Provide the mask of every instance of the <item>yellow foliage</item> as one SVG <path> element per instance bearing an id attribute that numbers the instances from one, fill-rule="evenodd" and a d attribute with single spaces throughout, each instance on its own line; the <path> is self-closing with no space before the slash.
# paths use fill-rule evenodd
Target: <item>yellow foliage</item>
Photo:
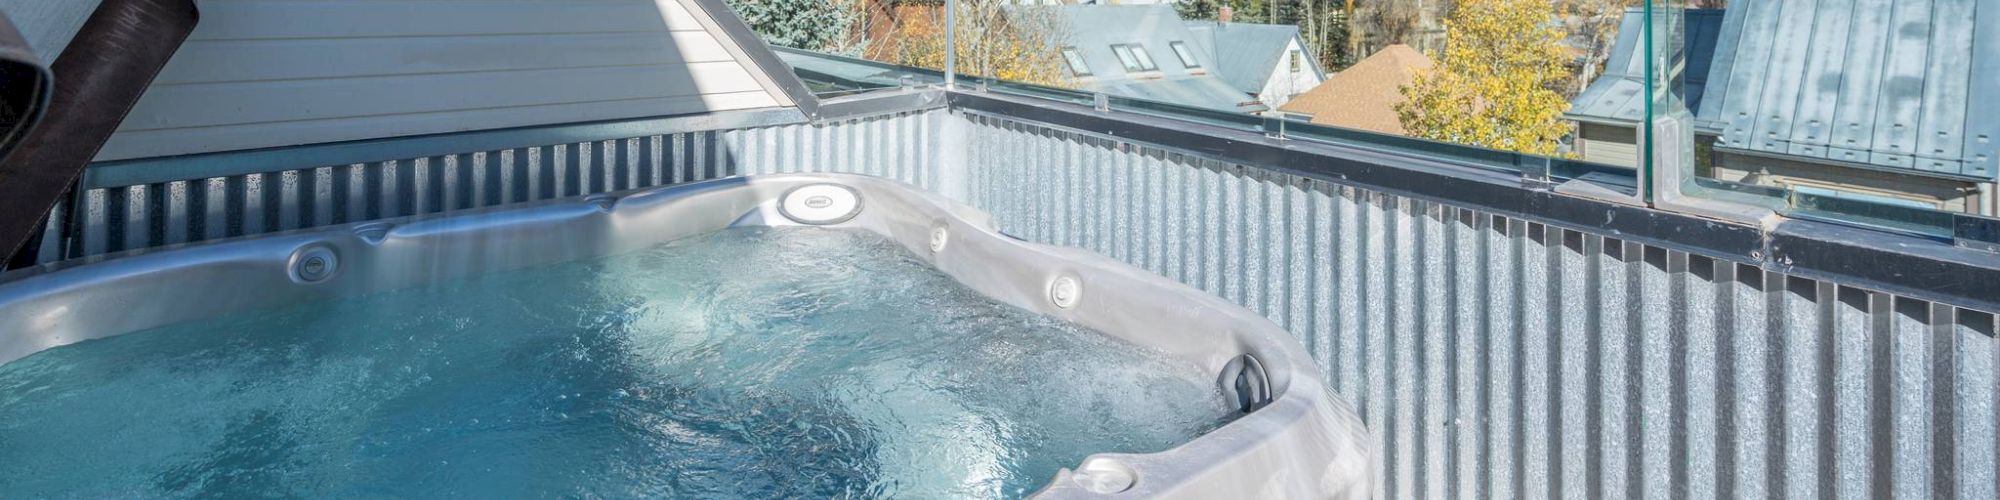
<path id="1" fill-rule="evenodd" d="M 1561 117 L 1569 103 L 1549 84 L 1566 76 L 1563 31 L 1552 26 L 1554 11 L 1551 0 L 1461 0 L 1448 21 L 1446 48 L 1438 66 L 1432 72 L 1418 76 L 1412 84 L 1403 88 L 1405 102 L 1396 106 L 1401 123 L 1413 135 L 1424 138 L 1541 155 L 1555 154 L 1559 141 L 1571 128 Z"/>
<path id="2" fill-rule="evenodd" d="M 961 2 L 954 50 L 958 72 L 967 75 L 996 77 L 1003 80 L 1053 86 L 1066 86 L 1062 73 L 1063 61 L 1059 50 L 1064 32 L 1053 16 L 1030 7 L 1004 9 L 999 2 Z M 945 55 L 945 17 L 941 8 L 926 6 L 898 7 L 897 22 L 892 36 L 898 49 L 883 57 L 897 64 L 943 70 Z"/>

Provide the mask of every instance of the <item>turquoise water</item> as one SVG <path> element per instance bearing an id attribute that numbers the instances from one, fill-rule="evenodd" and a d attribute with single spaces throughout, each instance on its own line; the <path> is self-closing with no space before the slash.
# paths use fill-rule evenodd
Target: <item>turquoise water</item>
<path id="1" fill-rule="evenodd" d="M 56 348 L 0 366 L 0 497 L 244 496 L 383 497 L 645 496 L 720 497 L 1013 497 L 1028 494 L 1090 453 L 1162 451 L 1224 423 L 1231 415 L 1209 372 L 1171 358 L 982 298 L 878 236 L 834 229 L 729 229 L 635 254 L 504 273 L 424 288 L 186 324 Z"/>

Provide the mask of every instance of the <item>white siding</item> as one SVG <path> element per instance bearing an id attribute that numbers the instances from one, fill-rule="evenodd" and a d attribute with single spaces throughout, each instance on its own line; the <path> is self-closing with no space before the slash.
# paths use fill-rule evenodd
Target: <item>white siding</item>
<path id="1" fill-rule="evenodd" d="M 787 105 L 791 102 L 739 57 L 727 37 L 704 28 L 715 23 L 685 0 L 203 0 L 200 23 L 97 157 L 100 161 L 573 122 L 656 116 Z"/>
<path id="2" fill-rule="evenodd" d="M 1639 154 L 1636 143 L 1636 129 L 1591 123 L 1581 124 L 1576 145 L 1583 161 L 1616 166 L 1637 167 Z"/>
<path id="3" fill-rule="evenodd" d="M 100 0 L 0 0 L 0 12 L 4 12 L 25 41 L 44 63 L 53 63 L 55 59 L 73 38 L 90 14 L 99 4 Z"/>
<path id="4" fill-rule="evenodd" d="M 1315 64 L 1303 50 L 1296 38 L 1287 45 L 1285 54 L 1280 57 L 1274 66 L 1263 90 L 1259 95 L 1259 100 L 1274 111 L 1287 102 L 1294 96 L 1301 94 L 1317 86 L 1323 79 L 1315 68 Z M 1291 72 L 1290 59 L 1295 52 L 1301 59 L 1301 65 L 1297 73 Z"/>

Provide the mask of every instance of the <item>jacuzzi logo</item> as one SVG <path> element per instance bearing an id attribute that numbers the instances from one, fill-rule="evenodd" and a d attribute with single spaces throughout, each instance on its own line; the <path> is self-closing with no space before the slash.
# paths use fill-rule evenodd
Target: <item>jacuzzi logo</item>
<path id="1" fill-rule="evenodd" d="M 847 221 L 857 215 L 861 209 L 861 201 L 858 192 L 849 187 L 828 183 L 816 183 L 793 188 L 782 195 L 778 204 L 779 212 L 785 217 L 799 223 L 815 225 L 835 224 Z"/>

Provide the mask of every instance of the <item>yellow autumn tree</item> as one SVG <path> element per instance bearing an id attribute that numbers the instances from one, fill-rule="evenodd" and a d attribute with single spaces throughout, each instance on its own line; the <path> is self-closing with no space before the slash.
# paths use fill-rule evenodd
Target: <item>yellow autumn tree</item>
<path id="1" fill-rule="evenodd" d="M 1424 138 L 1548 156 L 1557 150 L 1559 139 L 1569 131 L 1570 125 L 1561 119 L 1569 104 L 1550 84 L 1565 76 L 1564 33 L 1553 24 L 1554 12 L 1551 0 L 1460 0 L 1447 22 L 1447 46 L 1436 68 L 1402 89 L 1406 101 L 1397 105 L 1400 122 L 1413 135 Z"/>
<path id="2" fill-rule="evenodd" d="M 1015 5 L 998 0 L 965 0 L 960 3 L 956 23 L 956 36 L 953 42 L 958 72 L 969 75 L 995 77 L 1004 80 L 1065 87 L 1062 71 L 1064 64 L 1059 48 L 1064 44 L 1066 28 L 1052 10 L 1035 6 Z M 904 5 L 896 7 L 896 22 L 890 40 L 873 58 L 904 65 L 936 69 L 944 69 L 946 17 L 941 5 Z"/>

